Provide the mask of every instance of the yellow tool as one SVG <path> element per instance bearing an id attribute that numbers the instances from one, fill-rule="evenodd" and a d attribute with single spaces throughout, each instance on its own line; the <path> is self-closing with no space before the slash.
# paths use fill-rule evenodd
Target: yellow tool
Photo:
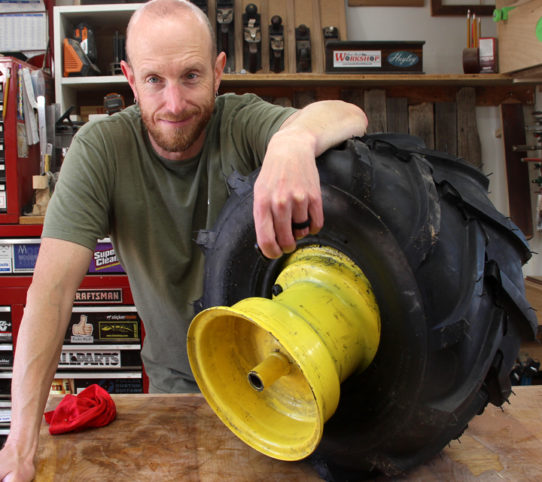
<path id="1" fill-rule="evenodd" d="M 201 312 L 193 320 L 188 333 L 188 355 L 195 378 L 208 403 L 227 426 L 246 443 L 266 455 L 283 460 L 299 460 L 311 454 L 320 443 L 324 424 L 336 410 L 339 401 L 340 383 L 355 371 L 365 369 L 375 357 L 380 337 L 380 319 L 378 307 L 369 282 L 359 267 L 344 254 L 330 247 L 314 245 L 299 249 L 289 257 L 275 284 L 273 299 L 247 298 L 230 307 L 214 307 Z"/>

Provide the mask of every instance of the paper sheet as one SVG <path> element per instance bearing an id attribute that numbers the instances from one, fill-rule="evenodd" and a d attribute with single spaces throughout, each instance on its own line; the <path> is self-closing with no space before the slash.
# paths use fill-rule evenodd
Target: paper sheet
<path id="1" fill-rule="evenodd" d="M 46 50 L 48 37 L 48 27 L 47 16 L 43 0 L 0 0 L 0 52 L 33 51 L 42 51 Z"/>

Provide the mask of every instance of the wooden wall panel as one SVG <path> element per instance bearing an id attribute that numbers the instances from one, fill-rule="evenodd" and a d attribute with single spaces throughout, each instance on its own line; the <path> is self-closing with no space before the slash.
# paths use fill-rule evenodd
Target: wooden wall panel
<path id="1" fill-rule="evenodd" d="M 452 155 L 457 155 L 457 145 L 458 141 L 457 136 L 457 107 L 455 102 L 437 102 L 435 105 L 435 149 L 441 151 L 446 152 Z"/>
<path id="2" fill-rule="evenodd" d="M 380 89 L 373 89 L 364 91 L 364 103 L 365 111 L 369 121 L 367 132 L 370 133 L 381 132 L 385 132 L 387 128 L 387 119 L 386 98 L 385 91 Z"/>
<path id="3" fill-rule="evenodd" d="M 470 87 L 461 88 L 457 93 L 457 124 L 458 140 L 457 155 L 467 160 L 474 165 L 478 167 L 482 167 L 481 146 L 478 132 L 476 114 L 476 94 L 474 88 Z"/>
<path id="4" fill-rule="evenodd" d="M 428 102 L 418 104 L 409 106 L 409 130 L 410 134 L 420 137 L 424 141 L 427 148 L 434 149 L 434 137 L 435 132 L 434 125 L 434 104 L 429 102 Z"/>
<path id="5" fill-rule="evenodd" d="M 409 118 L 408 103 L 408 99 L 403 97 L 388 97 L 386 101 L 387 117 L 387 132 L 404 133 L 408 133 L 409 129 L 408 116 Z"/>

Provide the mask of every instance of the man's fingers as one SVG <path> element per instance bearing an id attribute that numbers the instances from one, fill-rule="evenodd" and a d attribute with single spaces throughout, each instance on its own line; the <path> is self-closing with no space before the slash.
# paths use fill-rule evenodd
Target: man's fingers
<path id="1" fill-rule="evenodd" d="M 296 242 L 292 232 L 292 204 L 290 200 L 286 199 L 279 199 L 271 204 L 271 209 L 276 240 L 276 241 L 282 252 L 289 253 L 295 250 Z"/>
<path id="2" fill-rule="evenodd" d="M 263 255 L 270 259 L 274 259 L 279 257 L 282 255 L 282 251 L 276 240 L 275 231 L 271 210 L 265 208 L 255 201 L 254 206 L 254 217 L 257 242 L 259 248 Z"/>
<path id="3" fill-rule="evenodd" d="M 317 197 L 309 203 L 304 198 L 298 197 L 294 202 L 291 198 L 290 202 L 263 203 L 254 203 L 254 216 L 258 246 L 265 257 L 272 259 L 278 258 L 284 253 L 292 253 L 296 247 L 296 241 L 310 234 L 316 234 L 321 230 L 324 221 L 321 197 Z"/>
<path id="4" fill-rule="evenodd" d="M 290 224 L 290 229 L 295 239 L 300 239 L 309 234 L 310 220 L 310 216 L 308 210 L 308 201 L 305 195 L 297 193 L 299 194 L 293 196 Z"/>
<path id="5" fill-rule="evenodd" d="M 324 218 L 322 200 L 321 195 L 311 201 L 308 209 L 310 220 L 309 234 L 316 234 L 323 228 L 324 222 Z"/>

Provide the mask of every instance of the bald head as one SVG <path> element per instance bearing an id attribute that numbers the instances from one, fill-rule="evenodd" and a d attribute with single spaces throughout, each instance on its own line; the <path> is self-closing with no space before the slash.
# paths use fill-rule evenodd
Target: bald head
<path id="1" fill-rule="evenodd" d="M 200 8 L 188 1 L 184 0 L 151 0 L 143 5 L 134 12 L 128 24 L 126 34 L 126 59 L 129 64 L 134 44 L 131 38 L 144 33 L 144 28 L 139 28 L 144 25 L 148 25 L 148 22 L 178 19 L 180 28 L 182 28 L 183 22 L 189 21 L 191 22 L 195 21 L 201 23 L 201 25 L 208 34 L 208 40 L 210 44 L 210 60 L 214 62 L 216 55 L 216 44 L 214 32 L 208 18 Z"/>

